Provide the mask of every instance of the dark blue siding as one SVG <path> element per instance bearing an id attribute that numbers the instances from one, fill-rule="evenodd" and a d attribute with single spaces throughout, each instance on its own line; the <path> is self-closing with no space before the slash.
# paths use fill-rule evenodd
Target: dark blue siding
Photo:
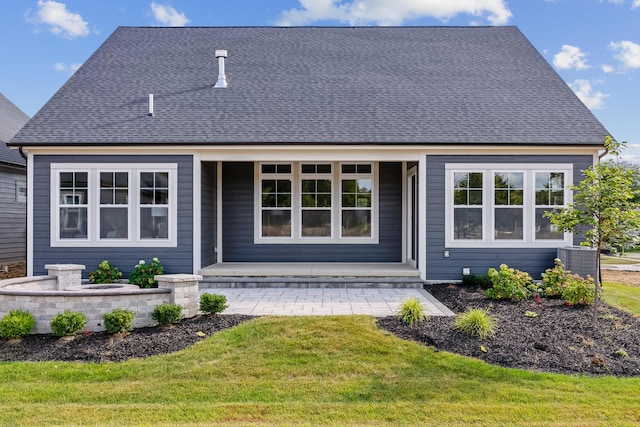
<path id="1" fill-rule="evenodd" d="M 34 157 L 34 186 L 33 190 L 34 204 L 34 251 L 33 258 L 34 274 L 38 275 L 45 274 L 44 265 L 56 263 L 71 263 L 84 264 L 86 268 L 84 276 L 95 269 L 101 261 L 108 260 L 127 276 L 140 259 L 149 260 L 154 257 L 158 257 L 165 268 L 166 273 L 192 273 L 193 266 L 193 156 L 163 156 L 159 155 L 137 156 L 108 156 L 44 155 Z M 121 247 L 80 247 L 76 248 L 50 247 L 50 163 L 77 163 L 80 169 L 83 165 L 94 163 L 130 163 L 134 164 L 153 163 L 178 163 L 178 211 L 178 247 L 157 248 L 135 247 L 128 245 Z"/>
<path id="2" fill-rule="evenodd" d="M 553 265 L 553 260 L 556 256 L 556 248 L 485 248 L 445 248 L 445 163 L 570 163 L 574 165 L 574 185 L 583 179 L 582 172 L 592 164 L 592 156 L 587 155 L 577 156 L 556 155 L 552 156 L 475 156 L 469 155 L 451 156 L 429 155 L 427 159 L 427 184 L 426 188 L 427 216 L 426 280 L 460 280 L 462 276 L 462 267 L 469 267 L 472 274 L 486 274 L 489 267 L 497 267 L 502 263 L 529 273 L 535 279 L 539 279 L 541 273 Z M 444 258 L 443 253 L 445 249 L 449 251 L 450 257 Z"/>
<path id="3" fill-rule="evenodd" d="M 210 162 L 203 162 L 201 168 L 201 266 L 206 266 L 211 265 L 217 262 L 215 250 L 216 243 L 217 193 L 217 164 Z"/>
<path id="4" fill-rule="evenodd" d="M 223 163 L 223 170 L 223 259 L 227 262 L 402 262 L 402 163 L 381 163 L 379 169 L 379 234 L 379 244 L 279 244 L 275 245 L 265 244 L 254 245 L 254 174 L 253 163 Z"/>

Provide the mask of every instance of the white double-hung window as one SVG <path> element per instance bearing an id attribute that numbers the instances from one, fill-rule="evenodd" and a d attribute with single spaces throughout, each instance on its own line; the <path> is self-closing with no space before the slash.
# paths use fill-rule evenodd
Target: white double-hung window
<path id="1" fill-rule="evenodd" d="M 177 164 L 144 164 L 140 165 L 112 164 L 86 164 L 80 169 L 77 164 L 51 164 L 51 246 L 121 246 L 131 241 L 137 246 L 160 246 L 171 247 L 177 245 Z"/>
<path id="2" fill-rule="evenodd" d="M 571 236 L 552 225 L 544 213 L 565 206 L 570 197 L 569 187 L 572 183 L 573 165 L 567 164 L 445 164 L 446 178 L 445 201 L 447 212 L 445 216 L 446 237 L 445 242 L 448 247 L 557 247 L 569 244 Z"/>
<path id="3" fill-rule="evenodd" d="M 302 162 L 256 163 L 256 182 L 255 237 L 255 243 L 377 243 L 377 163 Z"/>

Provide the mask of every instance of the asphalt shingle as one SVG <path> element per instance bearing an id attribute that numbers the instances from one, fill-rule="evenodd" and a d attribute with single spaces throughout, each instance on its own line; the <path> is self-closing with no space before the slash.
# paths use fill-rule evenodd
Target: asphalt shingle
<path id="1" fill-rule="evenodd" d="M 24 166 L 26 162 L 18 152 L 7 147 L 6 142 L 10 141 L 12 137 L 16 134 L 29 119 L 27 115 L 8 99 L 4 95 L 0 93 L 0 163 L 5 163 Z"/>
<path id="2" fill-rule="evenodd" d="M 222 145 L 247 144 L 570 144 L 602 145 L 607 131 L 516 27 L 312 27 L 156 28 L 119 27 L 11 142 L 16 145 L 199 144 Z M 226 72 L 229 88 L 214 89 L 218 71 L 214 51 L 227 49 Z M 155 117 L 147 116 L 148 93 L 155 95 Z"/>

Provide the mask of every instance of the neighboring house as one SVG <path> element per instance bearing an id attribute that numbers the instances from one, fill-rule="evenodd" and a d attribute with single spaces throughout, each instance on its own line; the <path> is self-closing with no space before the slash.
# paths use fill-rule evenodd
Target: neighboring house
<path id="1" fill-rule="evenodd" d="M 42 274 L 46 263 L 83 263 L 90 269 L 106 258 L 126 273 L 141 259 L 160 258 L 169 273 L 189 273 L 219 263 L 386 263 L 411 266 L 427 281 L 461 280 L 463 269 L 478 275 L 503 262 L 537 276 L 552 264 L 558 247 L 573 245 L 573 236 L 554 229 L 542 213 L 571 201 L 568 186 L 581 180 L 581 172 L 599 157 L 607 131 L 516 27 L 456 27 L 141 28 L 119 27 L 14 138 L 10 145 L 28 149 L 30 214 L 29 273 Z"/>
<path id="2" fill-rule="evenodd" d="M 26 258 L 27 195 L 26 176 L 26 161 L 18 151 L 9 149 L 6 144 L 30 118 L 4 96 L 0 92 L 0 265 L 18 262 L 24 262 Z"/>

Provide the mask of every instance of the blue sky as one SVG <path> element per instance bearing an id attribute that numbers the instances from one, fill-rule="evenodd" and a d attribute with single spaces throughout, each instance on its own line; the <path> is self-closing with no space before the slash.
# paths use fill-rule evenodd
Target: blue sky
<path id="1" fill-rule="evenodd" d="M 284 0 L 237 0 L 229 1 L 175 0 L 171 1 L 129 0 L 90 1 L 84 0 L 10 0 L 0 4 L 0 92 L 30 116 L 34 115 L 71 75 L 104 41 L 119 26 L 209 26 L 336 25 L 449 25 L 458 26 L 481 25 L 516 25 L 521 30 L 617 140 L 630 143 L 624 158 L 640 164 L 640 0 Z"/>

